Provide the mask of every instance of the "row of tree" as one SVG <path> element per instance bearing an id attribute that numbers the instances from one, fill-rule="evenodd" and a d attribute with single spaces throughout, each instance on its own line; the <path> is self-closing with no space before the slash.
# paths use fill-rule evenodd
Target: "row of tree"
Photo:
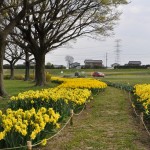
<path id="1" fill-rule="evenodd" d="M 27 67 L 30 60 L 29 58 L 31 54 L 36 62 L 35 70 L 36 82 L 35 80 L 37 86 L 42 86 L 46 83 L 45 76 L 45 55 L 50 51 L 54 50 L 59 47 L 76 38 L 83 35 L 96 36 L 106 36 L 110 34 L 120 14 L 117 8 L 120 4 L 127 4 L 127 0 L 1 0 L 0 3 L 0 96 L 3 96 L 7 94 L 4 87 L 3 78 L 3 63 L 4 57 L 9 61 L 13 61 L 8 57 L 3 54 L 11 55 L 12 50 L 16 51 L 17 56 L 22 55 L 22 51 L 24 51 L 26 63 Z M 16 57 L 14 53 L 12 57 Z"/>
<path id="2" fill-rule="evenodd" d="M 150 65 L 145 65 L 137 66 L 139 65 L 132 66 L 128 65 L 125 65 L 121 66 L 115 66 L 114 69 L 150 69 Z"/>

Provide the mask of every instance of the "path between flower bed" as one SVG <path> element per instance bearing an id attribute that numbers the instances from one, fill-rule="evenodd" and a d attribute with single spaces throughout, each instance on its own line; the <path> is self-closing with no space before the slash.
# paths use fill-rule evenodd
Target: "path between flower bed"
<path id="1" fill-rule="evenodd" d="M 47 147 L 42 147 L 36 149 L 41 150 L 97 150 L 149 150 L 150 146 L 149 142 L 150 138 L 147 134 L 144 129 L 140 129 L 138 118 L 134 117 L 130 102 L 128 99 L 128 94 L 121 90 L 110 87 L 108 87 L 105 91 L 94 97 L 94 99 L 88 104 L 87 109 L 83 111 L 83 113 L 79 116 L 75 116 L 73 120 L 75 124 L 72 126 L 68 125 L 58 136 L 49 141 Z"/>

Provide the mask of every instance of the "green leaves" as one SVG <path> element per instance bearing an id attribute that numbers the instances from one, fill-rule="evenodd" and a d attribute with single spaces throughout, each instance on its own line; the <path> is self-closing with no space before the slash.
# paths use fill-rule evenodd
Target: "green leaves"
<path id="1" fill-rule="evenodd" d="M 128 1 L 126 0 L 101 0 L 101 3 L 104 5 L 108 5 L 113 4 L 117 5 L 124 4 L 128 4 Z"/>

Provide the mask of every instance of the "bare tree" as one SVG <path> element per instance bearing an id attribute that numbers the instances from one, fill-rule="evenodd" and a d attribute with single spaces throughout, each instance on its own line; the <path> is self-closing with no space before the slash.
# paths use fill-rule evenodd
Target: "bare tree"
<path id="1" fill-rule="evenodd" d="M 70 70 L 70 65 L 73 63 L 74 59 L 72 56 L 67 55 L 65 58 L 65 59 L 67 62 L 68 67 Z"/>
<path id="2" fill-rule="evenodd" d="M 33 55 L 26 50 L 25 51 L 25 77 L 24 81 L 26 81 L 30 80 L 30 63 L 35 59 L 33 58 L 29 58 Z"/>
<path id="3" fill-rule="evenodd" d="M 18 8 L 22 5 L 23 7 L 21 11 L 20 11 L 14 19 L 12 16 L 11 21 L 7 21 L 6 18 L 8 17 L 7 14 L 8 11 L 11 11 L 11 8 L 15 7 L 15 4 L 11 2 L 13 1 L 8 1 L 2 0 L 0 4 L 0 22 L 1 20 L 0 27 L 0 96 L 5 96 L 6 94 L 5 87 L 4 89 L 3 76 L 3 62 L 5 50 L 6 43 L 6 39 L 8 35 L 12 30 L 25 15 L 26 14 L 27 6 L 26 8 L 27 4 L 27 0 L 22 0 L 20 4 L 18 4 Z M 5 26 L 3 26 L 3 23 L 5 23 Z"/>
<path id="4" fill-rule="evenodd" d="M 14 67 L 18 60 L 19 61 L 21 58 L 22 60 L 24 56 L 24 52 L 21 48 L 20 50 L 20 47 L 15 44 L 13 44 L 9 42 L 6 47 L 4 59 L 5 60 L 10 64 L 10 79 L 12 79 L 13 81 L 14 77 Z"/>
<path id="5" fill-rule="evenodd" d="M 9 34 L 18 23 L 24 18 L 27 13 L 27 9 L 28 11 L 32 6 L 37 4 L 44 0 L 10 0 L 1 0 L 0 3 L 0 96 L 4 96 L 7 95 L 7 94 L 4 87 L 3 78 L 3 62 L 5 50 L 6 43 L 6 39 Z"/>
<path id="6" fill-rule="evenodd" d="M 109 35 L 110 31 L 112 31 L 115 24 L 115 21 L 119 18 L 119 14 L 116 7 L 121 4 L 127 4 L 126 0 L 117 0 L 113 1 L 99 0 L 46 0 L 46 1 L 37 6 L 33 6 L 30 12 L 30 17 L 27 16 L 18 26 L 21 32 L 22 38 L 27 44 L 26 44 L 32 54 L 34 55 L 36 63 L 36 85 L 44 86 L 45 82 L 45 71 L 44 73 L 45 65 L 45 57 L 46 53 L 55 49 L 60 46 L 67 43 L 67 42 L 76 38 L 83 35 L 88 35 L 94 33 L 93 35 L 101 35 L 105 36 Z"/>
<path id="7" fill-rule="evenodd" d="M 24 50 L 25 55 L 25 59 L 22 60 L 25 60 L 25 79 L 23 80 L 27 81 L 31 78 L 29 77 L 30 75 L 30 63 L 34 60 L 33 56 L 31 59 L 30 57 L 34 55 L 31 54 L 26 42 L 24 42 L 24 41 L 20 35 L 19 30 L 18 32 L 17 28 L 14 28 L 13 32 L 10 33 L 10 36 L 12 40 L 11 43 L 13 40 L 13 43 L 18 45 L 20 48 Z"/>

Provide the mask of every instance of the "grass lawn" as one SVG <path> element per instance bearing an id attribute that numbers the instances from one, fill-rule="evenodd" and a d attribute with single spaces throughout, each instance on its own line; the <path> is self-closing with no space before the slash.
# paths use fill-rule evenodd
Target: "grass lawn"
<path id="1" fill-rule="evenodd" d="M 150 83 L 150 75 L 145 74 L 141 75 L 137 74 L 138 75 L 119 75 L 105 76 L 107 77 L 100 79 L 104 81 L 109 81 L 119 83 L 129 84 L 132 85 L 139 84 Z"/>
<path id="2" fill-rule="evenodd" d="M 77 71 L 82 74 L 84 71 L 85 76 L 87 77 L 91 77 L 91 73 L 95 71 L 99 71 L 105 73 L 105 78 L 99 78 L 105 81 L 119 82 L 132 84 L 141 83 L 150 83 L 150 69 L 82 69 L 78 70 L 74 69 L 61 69 L 46 69 L 46 72 L 48 72 L 54 76 L 72 75 Z M 23 70 L 25 69 L 15 69 L 15 75 L 19 75 L 21 74 L 23 75 L 25 71 Z M 4 72 L 5 75 L 9 75 L 10 74 L 8 69 L 5 69 Z M 32 74 L 34 73 L 33 69 L 31 69 L 30 72 Z M 62 71 L 65 73 L 61 74 L 61 72 Z"/>
<path id="3" fill-rule="evenodd" d="M 58 84 L 53 83 L 49 82 L 45 87 L 38 87 L 34 86 L 35 83 L 31 81 L 14 80 L 13 80 L 6 80 L 4 81 L 5 87 L 5 88 L 9 96 L 17 95 L 18 93 L 30 90 L 37 90 L 45 88 L 51 88 L 57 86 Z M 1 99 L 0 100 L 0 109 L 3 109 L 7 107 L 7 103 L 9 99 L 8 96 L 7 98 Z"/>
<path id="4" fill-rule="evenodd" d="M 35 83 L 31 81 L 14 80 L 5 80 L 6 90 L 9 94 L 10 95 L 15 95 L 21 92 L 27 91 L 28 90 L 32 90 L 30 89 L 35 90 L 37 90 L 45 88 L 51 88 L 56 86 L 57 85 L 59 84 L 51 83 L 52 82 L 47 83 L 47 85 L 43 87 L 39 87 L 35 86 L 34 87 Z"/>
<path id="5" fill-rule="evenodd" d="M 53 75 L 59 75 L 57 76 L 61 75 L 61 71 L 63 71 L 65 75 L 66 74 L 72 74 L 76 72 L 77 71 L 81 72 L 85 72 L 88 75 L 90 75 L 90 73 L 96 71 L 103 72 L 107 75 L 105 76 L 118 75 L 129 75 L 146 74 L 150 75 L 150 69 L 78 69 L 80 70 L 74 69 L 46 69 L 46 72 L 48 72 L 52 74 Z M 25 70 L 23 69 L 15 69 L 15 74 L 19 75 L 20 74 L 24 74 L 25 72 Z M 10 70 L 8 69 L 4 69 L 4 74 L 10 75 L 8 74 L 10 74 Z M 30 73 L 33 74 L 34 72 L 34 70 L 32 69 L 30 69 Z"/>

